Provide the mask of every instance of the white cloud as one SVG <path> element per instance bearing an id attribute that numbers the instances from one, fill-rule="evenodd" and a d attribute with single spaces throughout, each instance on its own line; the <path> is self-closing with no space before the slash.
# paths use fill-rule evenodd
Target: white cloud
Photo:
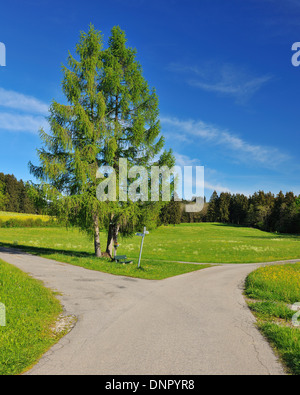
<path id="1" fill-rule="evenodd" d="M 34 114 L 38 114 L 47 115 L 49 107 L 47 104 L 39 100 L 34 97 L 25 95 L 14 91 L 4 89 L 0 87 L 0 106 L 12 109 L 16 109 L 22 111 Z"/>
<path id="2" fill-rule="evenodd" d="M 42 128 L 47 129 L 48 124 L 44 117 L 39 116 L 25 115 L 16 114 L 10 113 L 0 113 L 0 130 L 2 129 L 8 131 L 25 132 L 29 132 L 35 134 Z"/>
<path id="3" fill-rule="evenodd" d="M 195 80 L 190 80 L 189 84 L 207 91 L 215 92 L 228 95 L 233 96 L 242 101 L 247 99 L 254 95 L 257 91 L 261 89 L 264 84 L 270 80 L 270 77 L 266 76 L 242 81 L 237 80 L 233 80 L 227 76 L 224 76 L 220 81 L 213 83 L 207 83 Z"/>
<path id="4" fill-rule="evenodd" d="M 249 99 L 257 92 L 268 82 L 272 79 L 272 75 L 255 76 L 248 71 L 230 64 L 220 65 L 210 62 L 199 67 L 197 66 L 187 66 L 173 63 L 169 67 L 170 70 L 176 72 L 186 74 L 186 82 L 190 85 L 199 88 L 203 90 L 233 97 L 240 103 L 244 103 Z"/>
<path id="5" fill-rule="evenodd" d="M 277 166 L 290 159 L 290 158 L 287 154 L 283 153 L 277 148 L 252 144 L 228 131 L 202 121 L 189 120 L 185 121 L 180 120 L 174 117 L 161 117 L 161 123 L 166 127 L 172 127 L 172 133 L 184 135 L 185 141 L 195 145 L 196 138 L 200 138 L 205 141 L 216 146 L 221 146 L 227 149 L 224 153 L 224 155 L 231 154 L 238 162 L 257 163 L 266 167 L 272 167 Z"/>
<path id="6" fill-rule="evenodd" d="M 0 86 L 0 130 L 20 132 L 27 132 L 37 134 L 41 128 L 48 129 L 48 123 L 45 118 L 48 113 L 49 107 L 47 104 L 32 96 L 25 95 L 14 91 L 2 89 Z M 5 111 L 1 112 L 1 108 L 5 108 Z"/>

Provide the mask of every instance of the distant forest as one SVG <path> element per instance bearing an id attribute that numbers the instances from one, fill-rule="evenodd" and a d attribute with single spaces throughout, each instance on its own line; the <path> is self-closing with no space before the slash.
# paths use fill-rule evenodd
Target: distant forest
<path id="1" fill-rule="evenodd" d="M 42 197 L 38 186 L 28 182 L 23 182 L 23 180 L 18 181 L 14 175 L 5 175 L 4 173 L 0 173 L 0 211 L 5 211 L 10 212 L 32 214 L 42 214 L 46 213 L 47 209 L 47 205 L 46 200 Z"/>
<path id="2" fill-rule="evenodd" d="M 300 233 L 300 197 L 291 192 L 284 193 L 280 191 L 276 196 L 270 192 L 266 193 L 262 191 L 257 192 L 250 196 L 246 196 L 242 194 L 233 194 L 226 192 L 218 193 L 214 191 L 209 202 L 204 204 L 204 209 L 199 213 L 186 213 L 184 207 L 184 202 L 171 201 L 162 207 L 160 214 L 158 225 L 163 224 L 195 223 L 196 222 L 218 222 L 258 228 L 269 232 L 292 233 Z M 49 214 L 49 207 L 38 186 L 28 182 L 18 181 L 14 175 L 6 175 L 0 172 L 0 211 L 34 214 Z"/>
<path id="3" fill-rule="evenodd" d="M 300 233 L 300 195 L 296 196 L 292 191 L 285 194 L 281 191 L 276 196 L 270 192 L 266 193 L 262 191 L 257 192 L 248 197 L 242 194 L 233 194 L 225 192 L 218 194 L 215 190 L 210 199 L 209 203 L 205 203 L 204 209 L 199 213 L 185 213 L 184 206 L 181 202 L 170 201 L 161 211 L 160 218 L 162 224 L 169 224 L 201 222 L 218 222 L 258 228 L 264 231 L 286 233 Z"/>

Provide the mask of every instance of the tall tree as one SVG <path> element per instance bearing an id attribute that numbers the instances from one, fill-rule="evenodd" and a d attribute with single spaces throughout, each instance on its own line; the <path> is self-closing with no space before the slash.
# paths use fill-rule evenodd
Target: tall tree
<path id="1" fill-rule="evenodd" d="M 48 197 L 53 200 L 57 199 L 58 207 L 57 215 L 68 224 L 77 226 L 93 235 L 96 256 L 101 257 L 100 234 L 99 224 L 103 215 L 102 206 L 96 196 L 97 180 L 96 175 L 99 164 L 100 154 L 103 148 L 106 129 L 104 120 L 106 107 L 102 91 L 98 88 L 99 73 L 103 66 L 101 58 L 102 50 L 102 35 L 91 26 L 88 33 L 81 32 L 79 42 L 76 47 L 77 60 L 70 53 L 68 59 L 68 68 L 63 65 L 63 72 L 64 76 L 62 84 L 63 91 L 69 104 L 63 104 L 53 101 L 50 110 L 49 122 L 51 130 L 49 134 L 41 129 L 40 134 L 44 147 L 38 151 L 40 166 L 35 166 L 30 163 L 30 171 L 45 184 L 45 189 L 49 184 Z"/>
<path id="2" fill-rule="evenodd" d="M 117 241 L 118 233 L 132 233 L 136 225 L 144 221 L 147 206 L 134 201 L 120 201 L 116 195 L 116 201 L 101 202 L 97 199 L 98 169 L 102 166 L 111 166 L 119 179 L 119 158 L 128 159 L 128 169 L 135 165 L 147 166 L 148 171 L 151 164 L 174 166 L 174 159 L 171 151 L 163 153 L 157 162 L 153 161 L 163 148 L 164 140 L 160 133 L 160 126 L 158 118 L 158 100 L 154 90 L 150 90 L 142 74 L 142 69 L 136 58 L 136 51 L 126 47 L 125 33 L 118 27 L 113 27 L 107 50 L 103 50 L 101 34 L 91 25 L 88 33 L 82 32 L 76 50 L 77 60 L 70 53 L 68 59 L 68 67 L 63 67 L 64 76 L 62 85 L 68 104 L 60 104 L 54 100 L 50 108 L 49 122 L 51 134 L 41 130 L 40 134 L 44 147 L 38 151 L 41 166 L 30 165 L 31 172 L 44 183 L 49 199 L 57 202 L 57 214 L 65 223 L 79 227 L 93 235 L 96 255 L 101 257 L 100 226 L 108 229 L 107 252 L 111 257 L 113 242 Z M 153 208 L 153 201 L 147 204 Z"/>
<path id="3" fill-rule="evenodd" d="M 5 192 L 5 184 L 0 178 L 0 209 L 1 211 L 5 211 L 7 206 L 8 198 Z"/>
<path id="4" fill-rule="evenodd" d="M 19 212 L 19 184 L 17 180 L 14 175 L 6 175 L 5 178 L 5 192 L 7 197 L 6 210 L 10 212 Z"/>
<path id="5" fill-rule="evenodd" d="M 223 192 L 220 194 L 219 201 L 219 218 L 220 222 L 224 223 L 228 223 L 230 219 L 230 208 L 231 194 L 227 192 Z"/>
<path id="6" fill-rule="evenodd" d="M 241 224 L 245 224 L 246 222 L 248 207 L 248 199 L 245 195 L 241 194 L 234 194 L 236 195 L 232 195 L 230 205 L 230 222 L 240 225 Z"/>
<path id="7" fill-rule="evenodd" d="M 215 191 L 214 191 L 210 199 L 207 214 L 207 221 L 210 222 L 217 222 L 219 219 L 218 212 L 219 214 L 219 197 L 217 192 Z"/>

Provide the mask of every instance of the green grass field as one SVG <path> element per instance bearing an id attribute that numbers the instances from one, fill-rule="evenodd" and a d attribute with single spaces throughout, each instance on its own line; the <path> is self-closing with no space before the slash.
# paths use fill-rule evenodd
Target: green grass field
<path id="1" fill-rule="evenodd" d="M 250 299 L 248 302 L 250 308 L 258 320 L 258 327 L 270 342 L 292 374 L 300 375 L 300 327 L 292 325 L 292 318 L 296 312 L 290 309 L 291 305 L 300 301 L 300 264 L 274 265 L 260 268 L 253 272 L 247 277 L 246 282 L 245 294 Z"/>
<path id="2" fill-rule="evenodd" d="M 134 262 L 129 265 L 122 265 L 111 262 L 107 259 L 96 259 L 93 254 L 93 241 L 84 234 L 75 229 L 66 230 L 65 228 L 18 228 L 0 229 L 0 245 L 22 248 L 31 253 L 64 262 L 114 274 L 151 279 L 161 279 L 207 267 L 207 264 L 220 263 L 246 263 L 293 259 L 300 257 L 300 236 L 274 234 L 265 232 L 255 229 L 211 223 L 199 223 L 197 224 L 183 224 L 175 226 L 161 227 L 151 232 L 146 237 L 144 245 L 142 260 L 142 268 L 138 270 L 137 267 L 141 238 L 136 236 L 129 238 L 120 239 L 118 254 L 125 255 Z M 101 233 L 102 250 L 106 245 L 106 235 Z M 195 265 L 174 262 L 182 262 L 203 263 L 204 265 Z"/>
<path id="3" fill-rule="evenodd" d="M 5 307 L 5 326 L 0 326 L 0 375 L 15 375 L 21 373 L 32 364 L 51 346 L 57 341 L 60 336 L 56 336 L 51 329 L 57 318 L 62 311 L 62 307 L 51 291 L 43 287 L 39 281 L 35 280 L 13 266 L 6 263 L 0 260 L 0 301 Z"/>
<path id="4" fill-rule="evenodd" d="M 184 224 L 159 228 L 153 231 L 146 237 L 143 252 L 143 259 L 208 263 L 248 263 L 295 259 L 300 258 L 300 235 L 284 235 L 264 232 L 256 229 L 212 223 L 199 223 L 195 224 Z M 0 242 L 5 244 L 25 246 L 66 252 L 93 253 L 93 242 L 85 235 L 74 229 L 68 230 L 64 228 L 32 228 L 28 229 L 17 228 L 13 229 L 0 229 Z M 117 254 L 125 254 L 132 259 L 138 259 L 141 237 L 134 237 L 120 240 L 120 246 Z M 106 237 L 102 233 L 101 238 L 102 247 L 106 247 Z"/>

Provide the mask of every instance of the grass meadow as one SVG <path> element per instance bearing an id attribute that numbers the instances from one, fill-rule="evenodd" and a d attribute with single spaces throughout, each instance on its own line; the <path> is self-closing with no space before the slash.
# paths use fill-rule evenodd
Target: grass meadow
<path id="1" fill-rule="evenodd" d="M 195 224 L 182 224 L 174 226 L 163 226 L 152 231 L 146 236 L 143 251 L 143 260 L 168 261 L 182 261 L 200 263 L 250 263 L 267 262 L 300 258 L 300 235 L 290 235 L 264 232 L 257 229 L 213 223 L 197 223 Z M 17 245 L 25 247 L 30 247 L 32 251 L 42 249 L 55 253 L 60 252 L 70 254 L 93 254 L 93 241 L 84 234 L 75 229 L 55 228 L 22 228 L 0 229 L 0 243 L 12 246 Z M 126 254 L 130 259 L 138 260 L 141 238 L 133 235 L 133 237 L 124 239 L 120 238 L 118 253 L 122 255 Z M 102 250 L 106 245 L 106 235 L 102 232 L 101 236 Z"/>
<path id="2" fill-rule="evenodd" d="M 245 294 L 249 298 L 248 303 L 250 308 L 257 318 L 257 326 L 273 346 L 280 357 L 287 367 L 290 373 L 300 376 L 300 327 L 293 324 L 293 318 L 296 312 L 290 309 L 292 305 L 300 302 L 300 263 L 295 264 L 275 265 L 262 267 L 253 272 L 247 277 L 246 282 Z"/>

